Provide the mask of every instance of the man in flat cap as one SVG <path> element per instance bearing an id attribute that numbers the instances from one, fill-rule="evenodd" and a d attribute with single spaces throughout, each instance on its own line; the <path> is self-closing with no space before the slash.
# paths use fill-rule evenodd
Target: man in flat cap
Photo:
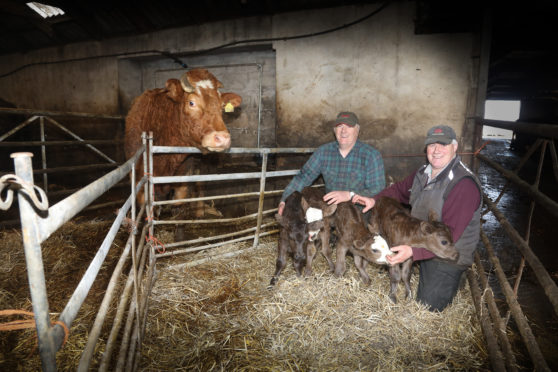
<path id="1" fill-rule="evenodd" d="M 457 153 L 458 144 L 454 130 L 447 125 L 438 125 L 429 129 L 426 136 L 425 149 L 428 162 L 403 180 L 388 187 L 372 198 L 357 196 L 352 202 L 365 205 L 363 213 L 373 207 L 376 199 L 383 196 L 392 197 L 412 207 L 411 214 L 422 220 L 428 220 L 429 211 L 433 210 L 451 230 L 454 243 L 459 253 L 458 262 L 451 262 L 440 259 L 426 249 L 402 245 L 390 248 L 397 254 L 387 259 L 392 264 L 399 264 L 410 258 L 420 263 L 420 274 L 417 295 L 417 300 L 427 305 L 430 310 L 442 310 L 451 303 L 458 289 L 462 274 L 472 263 L 480 232 L 481 186 L 478 179 L 461 161 Z"/>
<path id="2" fill-rule="evenodd" d="M 301 191 L 304 187 L 310 186 L 321 174 L 324 180 L 326 193 L 324 200 L 330 204 L 336 204 L 346 201 L 350 201 L 356 195 L 371 196 L 377 193 L 385 187 L 385 178 L 383 161 L 379 152 L 373 147 L 358 140 L 360 127 L 357 116 L 352 112 L 340 112 L 333 124 L 333 129 L 336 139 L 319 147 L 312 155 L 302 168 L 300 173 L 296 175 L 285 189 L 278 208 L 278 213 L 282 215 L 287 197 L 294 191 Z"/>

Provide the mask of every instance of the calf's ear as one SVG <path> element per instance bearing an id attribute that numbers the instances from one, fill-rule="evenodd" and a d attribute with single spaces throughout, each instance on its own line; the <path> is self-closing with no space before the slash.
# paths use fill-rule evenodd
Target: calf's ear
<path id="1" fill-rule="evenodd" d="M 438 215 L 434 210 L 431 209 L 429 210 L 428 219 L 431 222 L 440 220 Z"/>
<path id="2" fill-rule="evenodd" d="M 323 213 L 324 217 L 328 217 L 335 213 L 335 212 L 337 208 L 337 204 L 330 204 L 332 205 L 328 205 L 325 209 L 324 207 Z"/>
<path id="3" fill-rule="evenodd" d="M 377 222 L 376 219 L 371 219 L 370 223 L 368 224 L 367 225 L 368 230 L 372 233 L 375 234 L 379 234 L 379 227 Z"/>
<path id="4" fill-rule="evenodd" d="M 361 239 L 357 239 L 353 241 L 353 245 L 355 248 L 360 250 L 365 245 L 366 241 L 367 240 Z"/>
<path id="5" fill-rule="evenodd" d="M 308 203 L 304 197 L 302 197 L 301 200 L 301 205 L 304 212 L 306 213 L 307 209 L 309 208 L 309 204 Z"/>
<path id="6" fill-rule="evenodd" d="M 431 234 L 435 231 L 434 230 L 432 226 L 429 222 L 423 221 L 421 221 L 420 224 L 420 228 L 422 233 L 427 234 Z"/>

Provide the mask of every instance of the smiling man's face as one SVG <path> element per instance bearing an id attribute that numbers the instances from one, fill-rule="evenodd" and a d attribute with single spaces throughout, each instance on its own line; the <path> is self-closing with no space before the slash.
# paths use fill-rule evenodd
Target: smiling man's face
<path id="1" fill-rule="evenodd" d="M 359 131 L 359 125 L 351 126 L 344 124 L 340 124 L 334 127 L 334 132 L 337 140 L 341 149 L 350 148 L 356 143 L 358 137 Z"/>
<path id="2" fill-rule="evenodd" d="M 433 174 L 432 175 L 433 177 L 437 175 L 440 170 L 441 170 L 452 160 L 456 153 L 458 147 L 457 143 L 451 143 L 447 145 L 442 144 L 438 143 L 433 143 L 426 146 L 427 159 L 431 165 Z"/>

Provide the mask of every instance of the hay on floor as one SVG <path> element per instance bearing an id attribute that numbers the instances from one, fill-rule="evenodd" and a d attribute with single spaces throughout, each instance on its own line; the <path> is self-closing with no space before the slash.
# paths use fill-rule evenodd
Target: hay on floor
<path id="1" fill-rule="evenodd" d="M 267 288 L 275 267 L 277 241 L 269 241 L 234 258 L 218 259 L 192 267 L 183 264 L 179 258 L 158 261 L 158 277 L 149 302 L 149 313 L 140 366 L 143 371 L 180 370 L 217 371 L 221 370 L 318 371 L 351 371 L 450 370 L 454 371 L 489 370 L 487 353 L 467 285 L 460 290 L 453 304 L 440 313 L 431 312 L 413 300 L 405 300 L 402 285 L 398 294 L 399 302 L 394 304 L 388 299 L 389 279 L 386 269 L 375 265 L 367 266 L 373 283 L 367 288 L 361 281 L 351 259 L 347 260 L 347 272 L 343 278 L 337 278 L 328 272 L 323 257 L 316 258 L 313 277 L 297 278 L 290 260 L 274 289 Z M 238 244 L 220 250 L 237 250 L 247 246 Z M 417 275 L 415 271 L 412 284 L 416 290 Z M 198 253 L 202 257 L 208 253 Z M 193 255 L 190 260 L 198 259 Z"/>

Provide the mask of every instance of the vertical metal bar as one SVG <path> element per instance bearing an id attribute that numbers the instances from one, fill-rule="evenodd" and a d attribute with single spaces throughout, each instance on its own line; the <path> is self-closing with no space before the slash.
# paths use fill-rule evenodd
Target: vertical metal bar
<path id="1" fill-rule="evenodd" d="M 42 165 L 42 169 L 45 170 L 47 169 L 46 158 L 46 148 L 45 144 L 41 144 Z M 44 118 L 42 115 L 40 118 L 40 133 L 41 141 L 45 143 L 45 133 L 44 122 Z M 43 174 L 43 190 L 48 193 L 48 177 L 46 172 L 44 173 Z"/>
<path id="2" fill-rule="evenodd" d="M 43 371 L 56 371 L 56 348 L 53 336 L 51 332 L 48 301 L 41 250 L 37 225 L 37 215 L 27 198 L 20 192 L 18 198 L 23 239 L 29 285 L 38 338 L 38 346 L 42 364 Z M 29 184 L 33 184 L 33 172 L 31 159 L 32 153 L 15 153 L 10 156 L 14 159 L 14 166 L 16 175 Z"/>
<path id="3" fill-rule="evenodd" d="M 259 93 L 258 114 L 258 119 L 257 138 L 257 148 L 260 148 L 261 123 L 262 99 L 262 89 L 263 71 L 263 67 L 261 64 L 257 64 L 257 66 L 259 70 L 259 90 L 258 95 Z"/>
<path id="4" fill-rule="evenodd" d="M 138 283 L 137 276 L 138 272 L 137 259 L 135 249 L 132 249 L 132 267 L 134 290 L 134 297 L 137 304 L 138 302 Z M 136 173 L 136 169 L 134 165 L 131 172 L 131 187 L 133 191 L 132 194 L 132 204 L 131 219 L 133 226 L 136 220 L 135 217 L 135 193 Z M 132 247 L 136 248 L 135 247 L 135 233 L 132 233 Z M 139 307 L 136 307 L 136 316 L 139 320 Z"/>
<path id="5" fill-rule="evenodd" d="M 262 160 L 262 167 L 260 181 L 260 190 L 258 210 L 257 224 L 253 246 L 254 247 L 258 246 L 259 242 L 259 236 L 262 220 L 263 204 L 266 179 L 266 172 L 268 155 L 267 151 L 262 154 L 263 159 Z"/>
<path id="6" fill-rule="evenodd" d="M 148 202 L 148 220 L 150 224 L 149 235 L 151 238 L 154 234 L 152 221 L 154 216 L 153 206 L 154 198 L 153 170 L 153 133 L 149 132 L 147 139 L 148 143 L 147 149 L 148 157 L 148 181 L 149 187 L 148 194 L 145 198 L 147 204 Z"/>

